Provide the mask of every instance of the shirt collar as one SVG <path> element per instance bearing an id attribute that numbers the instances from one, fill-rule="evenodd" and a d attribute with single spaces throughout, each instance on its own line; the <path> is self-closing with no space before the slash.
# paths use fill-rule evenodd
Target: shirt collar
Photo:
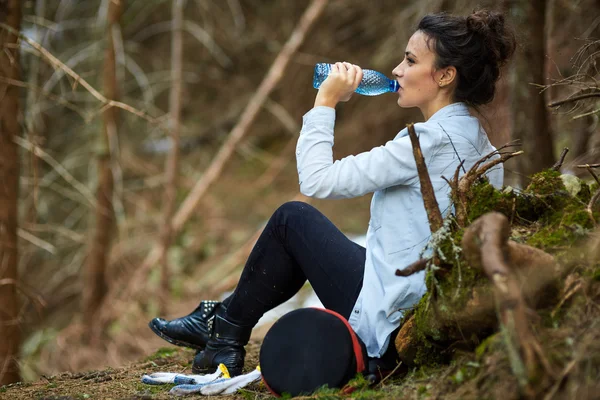
<path id="1" fill-rule="evenodd" d="M 456 102 L 458 103 L 453 103 L 443 107 L 437 111 L 430 117 L 428 121 L 430 121 L 448 117 L 453 116 L 470 116 L 468 108 L 466 104 L 462 102 Z"/>

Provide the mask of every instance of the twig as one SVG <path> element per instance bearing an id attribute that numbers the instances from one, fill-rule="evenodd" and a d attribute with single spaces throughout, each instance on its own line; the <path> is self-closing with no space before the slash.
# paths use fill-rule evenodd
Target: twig
<path id="1" fill-rule="evenodd" d="M 18 236 L 32 244 L 52 254 L 56 254 L 56 247 L 51 244 L 22 229 L 17 227 L 17 232 Z"/>
<path id="2" fill-rule="evenodd" d="M 600 92 L 595 92 L 597 93 L 591 93 L 574 96 L 569 98 L 552 102 L 548 104 L 548 107 L 556 107 L 561 105 L 586 99 L 594 97 L 600 97 Z"/>
<path id="3" fill-rule="evenodd" d="M 585 117 L 590 116 L 595 114 L 600 113 L 600 108 L 593 110 L 589 112 L 572 117 L 572 120 L 580 119 Z"/>
<path id="4" fill-rule="evenodd" d="M 49 165 L 66 181 L 70 184 L 93 206 L 95 206 L 96 202 L 94 195 L 84 184 L 80 182 L 68 172 L 68 170 L 61 165 L 58 161 L 38 147 L 15 135 L 13 139 L 16 144 L 32 153 L 43 160 Z"/>
<path id="5" fill-rule="evenodd" d="M 563 164 L 566 156 L 569 150 L 569 148 L 565 147 L 562 151 L 558 161 L 550 168 L 555 171 L 559 171 Z"/>
<path id="6" fill-rule="evenodd" d="M 0 279 L 0 286 L 7 285 L 13 285 L 26 296 L 36 304 L 43 308 L 45 308 L 47 304 L 41 295 L 37 294 L 33 289 L 18 281 L 14 279 L 9 278 Z"/>
<path id="7" fill-rule="evenodd" d="M 596 168 L 599 166 L 600 166 L 599 164 L 596 164 L 592 165 L 588 165 L 578 166 L 576 167 L 588 169 L 588 171 L 599 185 L 600 185 L 600 179 L 596 173 L 594 172 L 592 168 Z"/>
<path id="8" fill-rule="evenodd" d="M 400 361 L 392 371 L 379 382 L 379 386 L 382 387 L 383 387 L 383 383 L 389 378 L 392 376 L 393 376 L 403 363 Z"/>
<path id="9" fill-rule="evenodd" d="M 482 157 L 470 168 L 468 172 L 459 179 L 459 173 L 462 165 L 459 165 L 456 170 L 452 182 L 444 178 L 451 188 L 452 193 L 451 198 L 453 199 L 456 212 L 456 219 L 459 226 L 463 227 L 467 225 L 468 206 L 470 198 L 470 188 L 482 175 L 495 166 L 523 153 L 523 151 L 511 152 L 502 152 L 503 149 L 516 146 L 515 142 L 511 142 Z M 489 159 L 494 156 L 499 156 L 499 158 L 494 159 L 484 164 Z"/>
<path id="10" fill-rule="evenodd" d="M 595 217 L 594 219 L 593 212 L 593 208 L 595 204 L 600 198 L 600 188 L 598 188 L 598 189 L 592 197 L 587 207 L 586 206 L 586 210 L 590 216 L 590 217 L 594 224 L 596 224 Z"/>
<path id="11" fill-rule="evenodd" d="M 420 188 L 428 218 L 431 231 L 433 233 L 435 232 L 443 226 L 443 219 L 435 195 L 431 181 L 425 162 L 417 135 L 414 128 L 414 124 L 407 124 L 408 131 L 412 146 L 420 183 Z"/>
<path id="12" fill-rule="evenodd" d="M 430 259 L 426 259 L 424 258 L 416 261 L 411 264 L 405 268 L 401 270 L 402 269 L 397 269 L 395 273 L 396 276 L 399 276 L 406 277 L 423 270 L 425 270 Z"/>
<path id="13" fill-rule="evenodd" d="M 73 111 L 82 117 L 82 118 L 87 120 L 89 113 L 79 108 L 75 105 L 67 100 L 59 96 L 53 94 L 47 91 L 42 88 L 35 86 L 25 82 L 0 76 L 0 82 L 6 83 L 11 85 L 28 89 L 32 91 L 40 94 L 50 99 L 55 101 L 61 105 Z"/>
<path id="14" fill-rule="evenodd" d="M 586 164 L 584 165 L 577 165 L 578 168 L 600 168 L 600 164 Z"/>

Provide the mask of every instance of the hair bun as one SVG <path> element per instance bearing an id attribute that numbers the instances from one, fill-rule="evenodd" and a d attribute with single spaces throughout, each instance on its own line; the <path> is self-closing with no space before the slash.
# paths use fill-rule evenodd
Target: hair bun
<path id="1" fill-rule="evenodd" d="M 502 30 L 504 23 L 504 18 L 502 14 L 485 10 L 479 10 L 474 12 L 466 18 L 467 28 L 471 31 L 475 33 L 484 34 L 488 34 L 491 32 L 497 32 L 498 30 Z"/>
<path id="2" fill-rule="evenodd" d="M 500 13 L 483 9 L 474 11 L 471 15 L 467 16 L 466 21 L 467 29 L 471 32 L 482 36 L 499 64 L 505 63 L 511 56 L 515 49 L 515 41 L 513 33 L 508 31 L 505 22 L 504 16 Z"/>

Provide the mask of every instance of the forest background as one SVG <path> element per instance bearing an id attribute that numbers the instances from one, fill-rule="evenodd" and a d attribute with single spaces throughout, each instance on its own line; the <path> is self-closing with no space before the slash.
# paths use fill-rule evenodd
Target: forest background
<path id="1" fill-rule="evenodd" d="M 303 114 L 313 106 L 312 70 L 316 62 L 347 61 L 391 75 L 418 20 L 427 13 L 442 11 L 465 14 L 481 6 L 503 11 L 516 31 L 520 49 L 505 70 L 494 103 L 477 110 L 494 146 L 518 139 L 526 155 L 506 162 L 505 185 L 526 188 L 531 174 L 552 166 L 565 146 L 571 149 L 561 171 L 583 176 L 587 173 L 575 165 L 598 162 L 600 150 L 597 97 L 587 95 L 598 90 L 598 68 L 590 63 L 599 50 L 600 6 L 596 0 L 416 1 L 375 1 L 143 0 L 31 1 L 1 0 L 0 5 L 0 255 L 0 384 L 35 379 L 46 374 L 128 364 L 164 345 L 146 326 L 154 316 L 178 317 L 192 310 L 200 299 L 220 296 L 233 288 L 247 254 L 266 220 L 281 203 L 294 199 L 310 201 L 348 235 L 363 235 L 368 224 L 370 196 L 347 200 L 311 200 L 299 196 L 294 152 Z M 393 138 L 407 123 L 423 120 L 418 110 L 399 109 L 392 94 L 375 97 L 357 96 L 337 109 L 335 158 L 362 152 Z M 547 103 L 578 94 L 588 99 L 550 108 Z"/>

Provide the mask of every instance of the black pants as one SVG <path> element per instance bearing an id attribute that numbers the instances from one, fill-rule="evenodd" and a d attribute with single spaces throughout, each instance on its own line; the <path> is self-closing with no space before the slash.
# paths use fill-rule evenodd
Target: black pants
<path id="1" fill-rule="evenodd" d="M 301 202 L 289 202 L 284 204 L 275 211 L 255 245 L 246 263 L 239 282 L 233 294 L 225 300 L 227 307 L 227 318 L 233 322 L 247 326 L 254 326 L 264 313 L 288 300 L 297 293 L 307 279 L 325 307 L 335 311 L 348 318 L 362 287 L 366 251 L 365 248 L 351 241 L 341 232 L 325 216 L 312 206 Z"/>

